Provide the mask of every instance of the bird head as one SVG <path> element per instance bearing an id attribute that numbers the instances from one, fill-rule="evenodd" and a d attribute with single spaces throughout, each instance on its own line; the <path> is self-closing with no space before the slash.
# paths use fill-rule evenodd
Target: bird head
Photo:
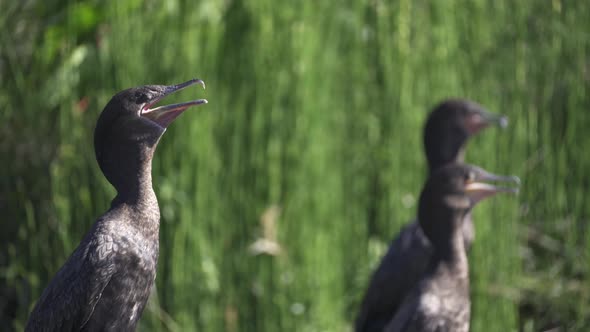
<path id="1" fill-rule="evenodd" d="M 448 163 L 463 161 L 463 149 L 466 142 L 471 136 L 475 135 L 491 125 L 496 125 L 503 128 L 507 126 L 508 122 L 507 117 L 491 113 L 475 102 L 463 99 L 450 99 L 444 101 L 435 107 L 428 117 L 423 133 L 424 143 L 424 147 L 429 165 L 431 171 Z"/>
<path id="2" fill-rule="evenodd" d="M 433 172 L 425 184 L 420 197 L 418 217 L 421 226 L 428 238 L 434 243 L 441 241 L 441 237 L 449 236 L 460 228 L 466 214 L 479 202 L 498 193 L 517 193 L 518 189 L 514 187 L 497 186 L 489 182 L 502 182 L 511 183 L 517 186 L 521 183 L 517 176 L 503 176 L 490 173 L 476 166 L 461 164 L 449 164 Z"/>
<path id="3" fill-rule="evenodd" d="M 205 104 L 208 100 L 200 99 L 181 103 L 162 106 L 155 106 L 159 101 L 170 94 L 195 84 L 199 84 L 205 87 L 204 82 L 198 79 L 194 79 L 180 84 L 167 86 L 163 85 L 148 85 L 131 88 L 120 92 L 113 96 L 100 115 L 95 129 L 94 140 L 96 158 L 103 172 L 115 188 L 122 179 L 115 179 L 120 176 L 131 177 L 133 172 L 137 172 L 141 164 L 151 160 L 155 147 L 168 126 L 181 114 L 191 106 Z"/>

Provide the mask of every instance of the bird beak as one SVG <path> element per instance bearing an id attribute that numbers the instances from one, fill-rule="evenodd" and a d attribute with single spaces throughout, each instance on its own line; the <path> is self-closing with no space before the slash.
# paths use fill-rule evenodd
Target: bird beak
<path id="1" fill-rule="evenodd" d="M 145 117 L 161 126 L 161 127 L 165 128 L 179 116 L 183 112 L 190 107 L 194 105 L 199 105 L 208 103 L 207 99 L 201 99 L 180 103 L 167 105 L 151 108 L 150 107 L 155 104 L 163 98 L 168 95 L 181 90 L 187 87 L 196 84 L 200 84 L 205 90 L 205 83 L 199 79 L 194 79 L 180 84 L 164 87 L 162 94 L 155 99 L 144 106 L 141 113 L 141 116 Z"/>
<path id="2" fill-rule="evenodd" d="M 470 134 L 475 134 L 491 125 L 496 125 L 501 128 L 506 128 L 508 124 L 508 118 L 503 115 L 499 115 L 482 110 L 476 112 L 472 112 L 466 119 L 466 126 Z"/>
<path id="3" fill-rule="evenodd" d="M 520 185 L 520 179 L 515 176 L 505 176 L 493 174 L 480 169 L 476 174 L 474 180 L 466 182 L 465 191 L 474 204 L 486 198 L 502 192 L 516 194 L 519 192 L 518 186 Z M 506 182 L 511 183 L 517 186 L 516 188 L 510 187 L 497 186 L 485 182 Z"/>

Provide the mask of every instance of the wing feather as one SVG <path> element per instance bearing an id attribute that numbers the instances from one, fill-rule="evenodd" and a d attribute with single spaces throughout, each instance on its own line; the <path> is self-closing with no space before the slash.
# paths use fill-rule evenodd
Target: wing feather
<path id="1" fill-rule="evenodd" d="M 79 331 L 88 321 L 92 315 L 97 304 L 116 269 L 113 257 L 117 250 L 116 246 L 109 235 L 93 236 L 89 234 L 82 242 L 54 277 L 42 294 L 31 314 L 25 331 Z"/>

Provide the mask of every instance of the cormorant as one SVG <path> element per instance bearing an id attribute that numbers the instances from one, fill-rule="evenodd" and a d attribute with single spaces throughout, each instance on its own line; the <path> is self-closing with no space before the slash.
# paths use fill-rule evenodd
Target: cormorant
<path id="1" fill-rule="evenodd" d="M 477 167 L 463 164 L 450 164 L 433 172 L 424 186 L 419 200 L 418 217 L 421 228 L 434 249 L 425 274 L 413 288 L 401 304 L 394 317 L 384 330 L 388 332 L 468 332 L 470 320 L 469 271 L 462 228 L 465 216 L 480 200 L 500 192 L 517 192 L 515 188 L 504 188 L 485 183 L 491 181 L 510 181 L 518 183 L 518 178 L 493 175 Z"/>
<path id="2" fill-rule="evenodd" d="M 417 221 L 413 221 L 403 228 L 398 235 L 392 242 L 386 254 L 375 271 L 372 277 L 362 302 L 360 310 L 355 323 L 355 331 L 360 332 L 369 332 L 382 331 L 384 327 L 393 316 L 408 290 L 412 288 L 425 271 L 431 255 L 431 246 L 427 239 L 422 232 Z M 482 106 L 472 101 L 461 99 L 448 99 L 437 105 L 430 114 L 426 122 L 423 132 L 423 140 L 429 173 L 449 163 L 464 161 L 464 152 L 466 143 L 469 138 L 489 126 L 495 124 L 504 128 L 508 122 L 507 118 L 487 112 Z M 466 248 L 470 248 L 474 238 L 474 226 L 468 214 L 463 226 L 463 231 Z"/>
<path id="3" fill-rule="evenodd" d="M 205 87 L 204 82 L 197 78 L 183 83 L 171 86 L 155 85 L 146 85 L 125 90 L 113 96 L 100 115 L 94 133 L 94 147 L 97 161 L 104 175 L 117 191 L 109 210 L 96 220 L 89 231 L 43 292 L 28 320 L 25 331 L 133 331 L 143 311 L 155 279 L 159 248 L 159 231 L 160 213 L 156 197 L 152 187 L 151 171 L 152 158 L 158 142 L 170 123 L 190 106 L 208 103 L 203 99 L 157 107 L 156 103 L 169 94 L 195 84 Z"/>

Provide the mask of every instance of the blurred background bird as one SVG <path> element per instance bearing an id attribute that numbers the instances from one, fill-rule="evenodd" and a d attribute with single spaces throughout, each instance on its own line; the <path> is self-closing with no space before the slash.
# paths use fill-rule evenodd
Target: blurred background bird
<path id="1" fill-rule="evenodd" d="M 401 304 L 425 273 L 429 265 L 433 251 L 432 245 L 421 229 L 418 220 L 412 220 L 394 238 L 386 253 L 372 275 L 368 286 L 363 298 L 355 323 L 355 331 L 382 331 L 397 312 Z M 450 163 L 463 163 L 465 154 L 467 140 L 489 126 L 495 125 L 505 127 L 508 121 L 506 117 L 488 112 L 480 105 L 472 101 L 461 99 L 448 99 L 436 105 L 428 116 L 422 132 L 425 158 L 428 164 L 429 175 Z M 464 222 L 461 226 L 466 251 L 470 249 L 475 237 L 475 228 L 470 213 L 466 213 Z"/>

